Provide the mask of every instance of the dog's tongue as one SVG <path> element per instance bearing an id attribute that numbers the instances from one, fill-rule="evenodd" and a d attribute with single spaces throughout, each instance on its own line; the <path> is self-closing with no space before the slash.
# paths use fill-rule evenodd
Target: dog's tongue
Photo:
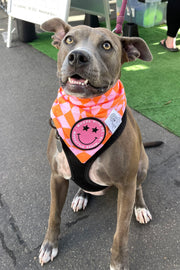
<path id="1" fill-rule="evenodd" d="M 88 81 L 86 78 L 86 80 L 82 78 L 79 78 L 69 77 L 68 80 L 70 84 L 78 85 L 82 85 L 83 86 L 87 85 Z"/>

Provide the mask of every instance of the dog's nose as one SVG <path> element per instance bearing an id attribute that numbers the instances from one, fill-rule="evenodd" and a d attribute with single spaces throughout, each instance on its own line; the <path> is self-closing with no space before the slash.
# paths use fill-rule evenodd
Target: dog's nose
<path id="1" fill-rule="evenodd" d="M 88 64 L 89 60 L 89 56 L 87 52 L 78 50 L 75 50 L 71 52 L 68 57 L 68 61 L 71 66 L 81 67 L 82 66 L 86 64 Z"/>

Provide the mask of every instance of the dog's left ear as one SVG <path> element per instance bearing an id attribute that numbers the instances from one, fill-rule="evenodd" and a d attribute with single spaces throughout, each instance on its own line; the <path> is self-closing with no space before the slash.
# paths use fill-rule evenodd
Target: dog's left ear
<path id="1" fill-rule="evenodd" d="M 144 61 L 151 61 L 153 57 L 146 43 L 143 39 L 136 37 L 120 37 L 120 39 L 122 46 L 122 63 L 136 60 L 138 58 Z"/>
<path id="2" fill-rule="evenodd" d="M 59 49 L 60 45 L 62 40 L 66 34 L 70 29 L 71 27 L 70 25 L 66 23 L 62 20 L 58 18 L 54 18 L 45 22 L 40 26 L 42 30 L 50 32 L 54 32 L 55 33 L 52 37 L 53 40 L 52 45 L 58 49 Z"/>

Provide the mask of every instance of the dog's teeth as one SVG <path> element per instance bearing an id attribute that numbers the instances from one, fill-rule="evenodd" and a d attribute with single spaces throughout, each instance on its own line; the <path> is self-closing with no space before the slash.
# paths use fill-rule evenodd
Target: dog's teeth
<path id="1" fill-rule="evenodd" d="M 72 79 L 69 77 L 68 76 L 68 80 L 70 84 L 73 84 L 80 85 L 84 86 L 88 84 L 88 80 L 87 79 L 83 82 L 79 81 L 76 81 Z"/>
<path id="2" fill-rule="evenodd" d="M 69 77 L 68 80 L 70 83 L 73 83 L 72 79 Z"/>

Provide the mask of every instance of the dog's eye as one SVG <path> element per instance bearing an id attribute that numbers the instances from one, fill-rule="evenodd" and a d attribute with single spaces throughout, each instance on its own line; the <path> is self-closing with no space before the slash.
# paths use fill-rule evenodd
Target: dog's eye
<path id="1" fill-rule="evenodd" d="M 65 40 L 65 43 L 69 45 L 73 43 L 74 41 L 72 37 L 68 36 Z"/>
<path id="2" fill-rule="evenodd" d="M 107 41 L 102 44 L 104 45 L 102 45 L 105 50 L 110 50 L 112 48 L 112 44 L 111 46 L 110 42 L 107 42 Z"/>

